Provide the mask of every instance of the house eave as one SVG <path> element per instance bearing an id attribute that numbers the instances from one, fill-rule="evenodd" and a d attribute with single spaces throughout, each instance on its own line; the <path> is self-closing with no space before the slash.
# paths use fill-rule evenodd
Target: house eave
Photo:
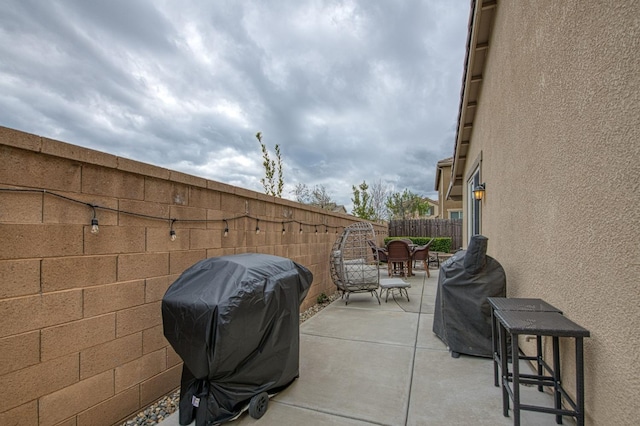
<path id="1" fill-rule="evenodd" d="M 476 111 L 479 100 L 482 85 L 484 65 L 488 51 L 492 25 L 497 4 L 497 0 L 472 0 L 464 70 L 453 160 L 450 184 L 445 198 L 457 201 L 462 200 L 463 195 L 464 177 L 467 155 L 471 140 Z"/>

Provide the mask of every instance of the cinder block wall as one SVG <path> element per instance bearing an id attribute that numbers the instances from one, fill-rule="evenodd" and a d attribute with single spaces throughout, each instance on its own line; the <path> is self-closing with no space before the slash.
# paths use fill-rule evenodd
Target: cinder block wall
<path id="1" fill-rule="evenodd" d="M 42 190 L 34 192 L 0 192 L 0 425 L 109 425 L 118 423 L 179 386 L 182 362 L 163 337 L 160 303 L 166 289 L 188 267 L 203 258 L 254 251 L 287 257 L 311 269 L 315 281 L 301 309 L 311 307 L 320 293 L 332 294 L 335 288 L 330 278 L 328 256 L 338 231 L 357 220 L 350 216 L 331 213 L 297 203 L 30 134 L 0 127 L 0 187 Z M 93 209 L 83 203 L 104 207 L 95 209 L 100 233 L 90 233 Z M 175 219 L 176 241 L 169 240 L 171 219 Z M 223 219 L 228 219 L 229 233 L 225 238 Z M 381 240 L 387 230 L 376 225 Z M 258 218 L 261 233 L 255 233 Z M 82 202 L 74 202 L 51 193 Z"/>

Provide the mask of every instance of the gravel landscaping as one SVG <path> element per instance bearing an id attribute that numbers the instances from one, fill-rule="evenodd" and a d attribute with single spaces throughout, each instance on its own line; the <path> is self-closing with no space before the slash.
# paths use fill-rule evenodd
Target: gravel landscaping
<path id="1" fill-rule="evenodd" d="M 179 396 L 179 390 L 176 391 L 162 398 L 158 401 L 141 412 L 137 415 L 122 423 L 122 426 L 146 426 L 155 425 L 160 422 L 173 413 L 178 410 Z M 337 292 L 326 298 L 324 302 L 316 304 L 300 314 L 300 323 L 304 322 L 319 312 L 335 300 L 341 296 Z"/>

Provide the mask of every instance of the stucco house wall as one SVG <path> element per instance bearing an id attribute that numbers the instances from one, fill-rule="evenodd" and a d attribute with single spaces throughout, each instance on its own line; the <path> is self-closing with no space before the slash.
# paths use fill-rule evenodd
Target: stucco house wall
<path id="1" fill-rule="evenodd" d="M 448 158 L 438 161 L 436 168 L 435 190 L 438 191 L 438 205 L 439 203 L 438 217 L 444 219 L 449 219 L 449 211 L 456 211 L 462 209 L 462 202 L 449 199 L 446 198 L 446 194 L 450 184 L 451 178 L 451 168 L 453 160 L 452 158 Z"/>
<path id="2" fill-rule="evenodd" d="M 481 180 L 487 184 L 482 207 L 481 233 L 489 238 L 489 255 L 495 257 L 506 269 L 508 297 L 539 297 L 562 309 L 565 315 L 592 332 L 585 342 L 586 419 L 588 425 L 639 424 L 640 416 L 634 402 L 640 400 L 640 382 L 636 371 L 640 350 L 640 21 L 640 1 L 599 2 L 542 0 L 530 2 L 497 1 L 482 76 L 482 83 L 466 158 L 464 176 L 468 176 L 475 159 L 481 159 Z M 573 346 L 562 347 L 563 379 L 569 389 L 573 389 Z M 465 216 L 468 212 L 466 180 L 462 183 Z M 477 1 L 475 11 L 482 14 L 480 4 L 496 2 Z M 470 235 L 465 228 L 465 245 Z"/>

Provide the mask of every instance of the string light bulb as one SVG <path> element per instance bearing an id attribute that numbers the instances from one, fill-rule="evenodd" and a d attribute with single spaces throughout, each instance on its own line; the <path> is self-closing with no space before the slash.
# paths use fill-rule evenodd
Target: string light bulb
<path id="1" fill-rule="evenodd" d="M 302 224 L 300 224 L 299 233 L 302 234 L 303 232 Z"/>
<path id="2" fill-rule="evenodd" d="M 93 234 L 98 234 L 99 232 L 99 227 L 97 218 L 93 217 L 91 221 L 91 231 L 89 231 Z"/>
<path id="3" fill-rule="evenodd" d="M 225 219 L 223 219 L 225 226 L 223 236 L 226 237 L 227 237 L 229 233 L 229 229 L 227 220 Z"/>
<path id="4" fill-rule="evenodd" d="M 99 233 L 99 229 L 98 220 L 96 216 L 96 213 L 95 206 L 91 205 L 91 206 L 93 210 L 93 217 L 91 220 L 91 231 L 89 231 L 93 234 L 97 234 Z"/>
<path id="5" fill-rule="evenodd" d="M 282 235 L 285 235 L 286 231 L 284 224 L 284 222 L 282 222 Z"/>
<path id="6" fill-rule="evenodd" d="M 177 237 L 175 230 L 173 228 L 174 223 L 176 220 L 177 219 L 172 219 L 171 223 L 170 234 L 170 241 L 175 241 Z"/>
<path id="7" fill-rule="evenodd" d="M 317 235 L 318 234 L 317 225 L 315 225 L 315 234 Z"/>

